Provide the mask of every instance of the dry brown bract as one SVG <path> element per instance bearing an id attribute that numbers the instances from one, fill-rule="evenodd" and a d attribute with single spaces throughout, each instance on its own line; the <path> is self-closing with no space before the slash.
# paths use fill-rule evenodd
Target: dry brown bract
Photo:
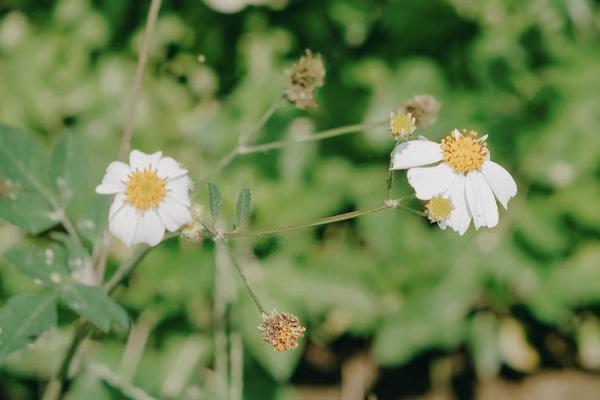
<path id="1" fill-rule="evenodd" d="M 261 331 L 263 340 L 271 345 L 276 351 L 285 351 L 295 349 L 298 345 L 298 341 L 303 335 L 306 330 L 300 323 L 299 319 L 295 316 L 290 314 L 278 312 L 275 310 L 268 314 L 262 314 L 262 324 L 257 328 Z"/>
<path id="2" fill-rule="evenodd" d="M 291 69 L 287 71 L 287 81 L 284 96 L 297 107 L 301 109 L 305 109 L 316 105 L 314 94 L 315 89 L 324 85 L 325 71 L 324 65 L 320 54 L 313 54 L 308 48 L 305 53 Z"/>

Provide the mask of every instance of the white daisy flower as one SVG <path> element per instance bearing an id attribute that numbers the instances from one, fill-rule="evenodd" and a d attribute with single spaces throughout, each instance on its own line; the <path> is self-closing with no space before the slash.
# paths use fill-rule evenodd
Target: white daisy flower
<path id="1" fill-rule="evenodd" d="M 163 157 L 161 151 L 151 154 L 146 154 L 134 149 L 129 155 L 129 165 L 119 161 L 112 162 L 107 168 L 101 184 L 95 188 L 97 193 L 109 195 L 116 194 L 109 211 L 109 229 L 111 233 L 122 241 L 128 246 L 138 243 L 145 243 L 151 246 L 157 245 L 164 238 L 165 228 L 171 232 L 178 230 L 183 225 L 191 222 L 189 191 L 190 181 L 188 175 L 188 171 L 179 166 L 173 158 Z"/>
<path id="2" fill-rule="evenodd" d="M 509 173 L 497 163 L 491 161 L 486 143 L 487 135 L 478 139 L 476 131 L 460 132 L 455 129 L 452 134 L 444 138 L 440 144 L 428 140 L 424 138 L 400 143 L 393 149 L 391 170 L 399 170 L 408 169 L 407 177 L 410 184 L 415 190 L 417 199 L 430 200 L 434 198 L 445 198 L 450 200 L 452 209 L 447 218 L 435 221 L 443 230 L 448 226 L 461 235 L 466 233 L 472 218 L 476 229 L 496 226 L 498 222 L 498 209 L 494 195 L 506 210 L 509 199 L 516 195 L 517 191 L 516 183 Z"/>

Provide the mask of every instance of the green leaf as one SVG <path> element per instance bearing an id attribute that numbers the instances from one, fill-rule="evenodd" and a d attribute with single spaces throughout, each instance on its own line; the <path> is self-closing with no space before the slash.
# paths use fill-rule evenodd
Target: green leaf
<path id="1" fill-rule="evenodd" d="M 63 233 L 54 233 L 50 236 L 56 240 L 61 242 L 66 250 L 66 264 L 70 272 L 71 277 L 77 282 L 90 285 L 95 285 L 97 282 L 96 274 L 91 256 L 86 248 L 81 244 L 76 242 L 69 236 Z"/>
<path id="2" fill-rule="evenodd" d="M 249 214 L 250 210 L 251 202 L 251 192 L 249 188 L 244 188 L 240 193 L 238 199 L 236 208 L 237 214 L 237 218 L 236 227 L 239 227 L 243 223 L 244 223 Z"/>
<path id="3" fill-rule="evenodd" d="M 73 282 L 72 284 L 64 287 L 61 296 L 62 300 L 71 310 L 87 319 L 102 331 L 107 332 L 113 322 L 121 329 L 125 330 L 128 326 L 128 317 L 126 312 L 123 308 L 110 298 L 102 288 L 95 286 L 89 286 Z"/>
<path id="4" fill-rule="evenodd" d="M 0 124 L 0 188 L 0 218 L 20 227 L 32 234 L 37 234 L 55 225 L 58 219 L 55 210 L 56 200 L 49 188 L 47 177 L 47 155 L 43 147 L 28 132 Z"/>
<path id="5" fill-rule="evenodd" d="M 216 221 L 220 211 L 222 205 L 222 201 L 221 196 L 219 190 L 216 185 L 209 182 L 208 184 L 209 192 L 209 201 L 212 217 Z"/>
<path id="6" fill-rule="evenodd" d="M 44 249 L 37 248 L 32 246 L 12 250 L 5 254 L 6 260 L 16 267 L 18 271 L 30 277 L 35 281 L 49 287 L 53 287 L 62 283 L 69 274 L 69 270 L 67 266 L 66 256 L 64 248 L 57 244 L 53 244 Z"/>
<path id="7" fill-rule="evenodd" d="M 55 298 L 52 293 L 48 292 L 43 293 L 27 294 L 18 295 L 10 299 L 0 312 L 0 364 L 2 364 L 8 354 L 21 348 L 38 336 L 56 325 L 57 319 Z"/>
<path id="8" fill-rule="evenodd" d="M 94 188 L 97 182 L 90 174 L 90 158 L 87 154 L 85 144 L 81 137 L 71 132 L 65 132 L 55 147 L 50 163 L 50 183 L 62 208 L 65 209 L 65 214 L 70 218 L 81 235 L 92 243 L 96 241 L 104 230 L 107 219 L 108 199 L 95 193 Z"/>

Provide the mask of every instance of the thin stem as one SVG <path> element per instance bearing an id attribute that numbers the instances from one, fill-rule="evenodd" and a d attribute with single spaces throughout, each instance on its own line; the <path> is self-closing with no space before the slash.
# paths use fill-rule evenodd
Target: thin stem
<path id="1" fill-rule="evenodd" d="M 82 243 L 79 235 L 75 227 L 69 218 L 62 211 L 61 210 L 62 214 L 61 222 L 67 232 L 74 242 L 80 245 Z"/>
<path id="2" fill-rule="evenodd" d="M 118 155 L 118 159 L 124 159 L 129 150 L 132 134 L 138 97 L 142 86 L 144 72 L 151 46 L 151 40 L 155 24 L 161 4 L 161 0 L 152 0 L 149 10 L 144 31 L 141 42 L 141 47 L 139 55 L 132 88 L 129 99 L 122 139 Z"/>
<path id="3" fill-rule="evenodd" d="M 70 366 L 80 346 L 89 333 L 91 328 L 90 324 L 84 320 L 80 320 L 76 329 L 73 337 L 62 360 L 57 375 L 48 384 L 43 395 L 43 400 L 56 400 L 62 398 L 65 391 L 65 382 L 67 382 L 69 378 L 69 372 Z"/>
<path id="4" fill-rule="evenodd" d="M 265 309 L 258 297 L 250 285 L 246 275 L 245 274 L 236 259 L 228 243 L 222 239 L 217 240 L 223 247 L 226 251 L 232 263 L 236 269 L 241 278 L 243 282 L 250 294 L 254 302 L 261 313 L 266 313 Z"/>
<path id="5" fill-rule="evenodd" d="M 215 175 L 227 166 L 240 154 L 240 150 L 246 146 L 266 124 L 278 108 L 282 105 L 281 101 L 276 101 L 261 117 L 255 126 L 251 129 L 242 133 L 238 140 L 238 145 L 217 162 L 216 167 L 211 171 L 211 175 Z"/>
<path id="6" fill-rule="evenodd" d="M 282 103 L 281 101 L 276 101 L 262 116 L 254 127 L 250 130 L 242 133 L 239 138 L 238 143 L 240 147 L 245 145 L 255 138 L 253 137 L 265 126 L 268 121 L 279 107 L 281 107 Z"/>
<path id="7" fill-rule="evenodd" d="M 152 247 L 145 245 L 139 247 L 128 261 L 120 266 L 119 268 L 103 286 L 106 291 L 109 295 L 117 288 L 120 283 L 128 277 L 135 268 L 148 253 L 152 248 Z"/>
<path id="8" fill-rule="evenodd" d="M 374 123 L 358 124 L 340 127 L 322 131 L 309 136 L 301 137 L 293 139 L 277 141 L 258 145 L 239 147 L 239 154 L 247 154 L 270 151 L 268 150 L 278 149 L 286 146 L 295 144 L 322 140 L 347 134 L 354 133 L 370 128 L 384 125 L 386 122 L 379 121 Z"/>
<path id="9" fill-rule="evenodd" d="M 253 231 L 228 232 L 223 234 L 224 238 L 247 237 L 252 237 L 279 234 L 285 233 L 328 224 L 351 219 L 373 213 L 390 208 L 395 208 L 400 207 L 402 203 L 414 196 L 415 195 L 409 195 L 393 200 L 387 200 L 378 205 L 368 209 L 353 211 L 319 219 L 311 222 L 265 230 Z"/>

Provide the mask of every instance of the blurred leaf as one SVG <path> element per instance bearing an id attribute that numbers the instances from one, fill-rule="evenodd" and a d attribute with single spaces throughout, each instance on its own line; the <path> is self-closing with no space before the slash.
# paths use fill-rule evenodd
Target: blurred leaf
<path id="1" fill-rule="evenodd" d="M 244 188 L 240 193 L 238 199 L 236 208 L 237 214 L 237 218 L 236 227 L 238 227 L 245 222 L 250 212 L 251 202 L 251 192 L 249 188 Z"/>
<path id="2" fill-rule="evenodd" d="M 24 346 L 38 336 L 56 325 L 57 320 L 56 309 L 56 303 L 54 295 L 48 292 L 28 294 L 19 295 L 10 299 L 0 312 L 0 364 L 2 364 L 8 354 Z"/>
<path id="3" fill-rule="evenodd" d="M 217 186 L 209 182 L 208 184 L 209 192 L 210 209 L 214 221 L 216 221 L 220 211 L 222 204 L 221 196 L 219 190 Z"/>
<path id="4" fill-rule="evenodd" d="M 64 302 L 71 310 L 87 319 L 105 333 L 109 330 L 113 321 L 119 329 L 126 330 L 129 325 L 128 316 L 125 310 L 107 295 L 102 288 L 94 286 L 89 286 L 77 283 L 73 283 L 64 287 L 61 293 L 61 297 Z"/>
<path id="5" fill-rule="evenodd" d="M 496 376 L 500 369 L 501 363 L 498 347 L 498 323 L 495 316 L 490 313 L 481 313 L 474 316 L 469 325 L 469 346 L 474 362 L 476 371 L 479 378 L 483 378 Z"/>
<path id="6" fill-rule="evenodd" d="M 5 258 L 16 267 L 18 271 L 47 286 L 52 287 L 59 285 L 65 278 L 69 276 L 69 270 L 67 266 L 65 250 L 59 244 L 53 244 L 44 250 L 31 246 L 12 250 L 5 254 Z"/>
<path id="7" fill-rule="evenodd" d="M 51 235 L 53 239 L 61 242 L 66 250 L 66 264 L 68 267 L 72 278 L 78 282 L 89 285 L 93 285 L 96 284 L 96 277 L 92 260 L 88 250 L 79 243 L 74 242 L 71 237 L 63 233 L 56 232 Z"/>
<path id="8" fill-rule="evenodd" d="M 41 232 L 55 225 L 57 221 L 52 204 L 55 200 L 48 187 L 47 177 L 47 156 L 42 146 L 28 133 L 19 129 L 0 124 L 0 185 L 3 189 L 0 193 L 0 218 L 18 226 L 33 234 Z"/>

